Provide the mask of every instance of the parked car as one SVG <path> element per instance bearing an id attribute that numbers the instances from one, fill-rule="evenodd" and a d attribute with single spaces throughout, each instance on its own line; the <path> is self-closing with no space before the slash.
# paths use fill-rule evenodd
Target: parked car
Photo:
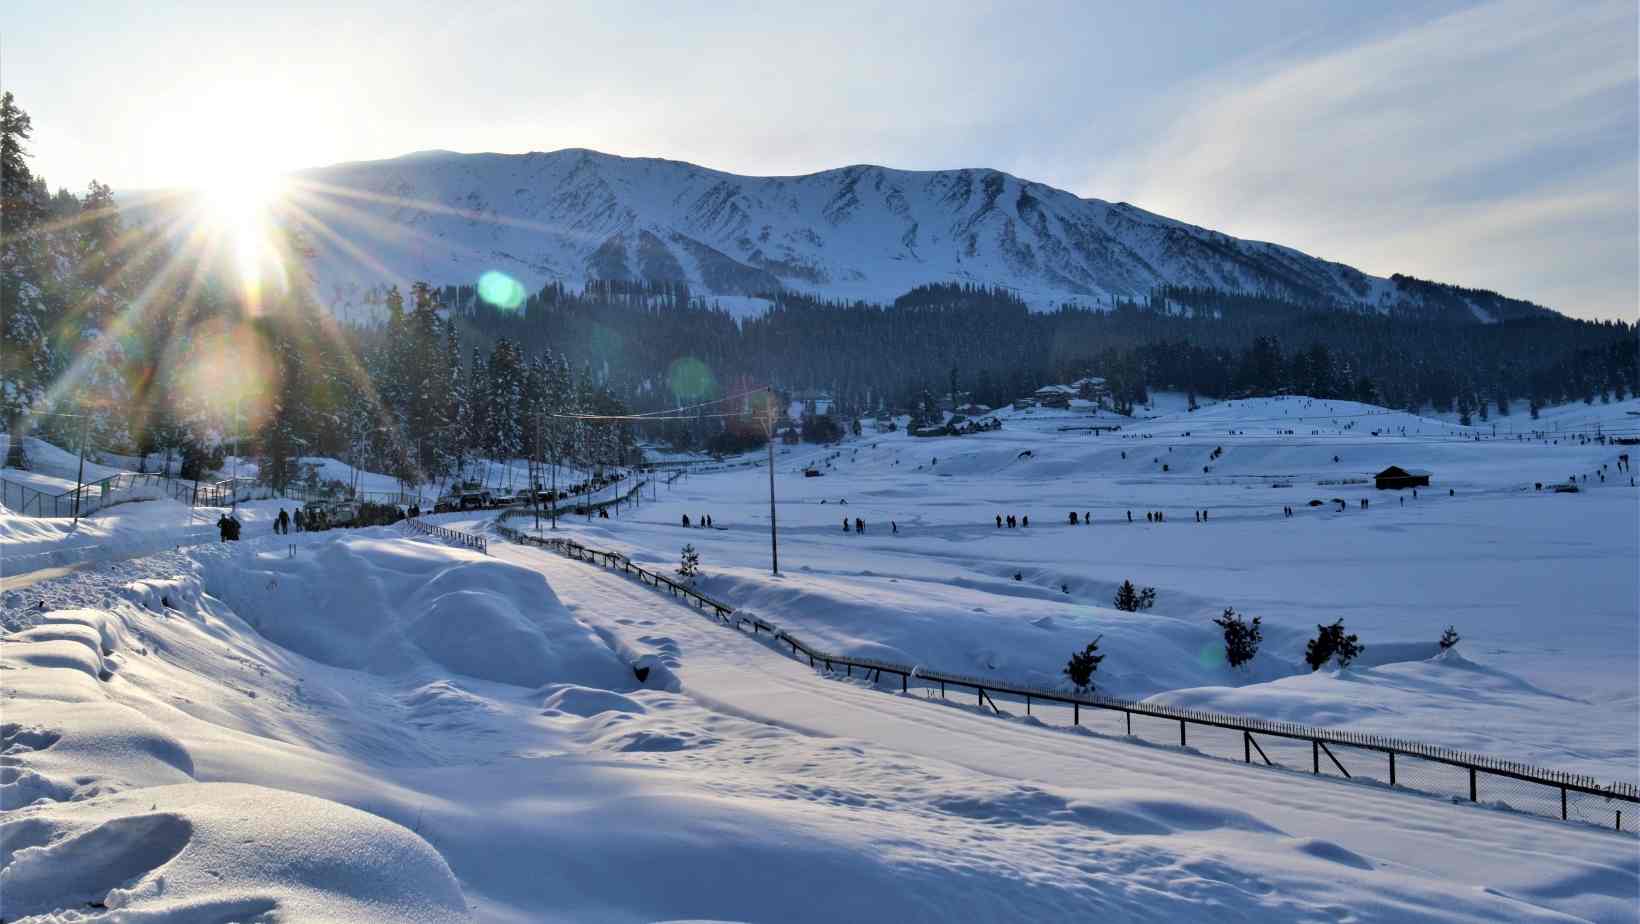
<path id="1" fill-rule="evenodd" d="M 482 509 L 491 506 L 491 495 L 486 491 L 477 491 L 475 492 L 465 492 L 459 497 L 458 508 L 463 511 Z"/>
<path id="2" fill-rule="evenodd" d="M 823 473 L 817 469 L 810 467 L 812 468 L 806 468 L 803 473 L 805 477 L 822 477 Z"/>
<path id="3" fill-rule="evenodd" d="M 330 524 L 336 526 L 347 526 L 352 524 L 358 515 L 358 506 L 351 502 L 337 502 L 327 506 L 326 511 Z"/>

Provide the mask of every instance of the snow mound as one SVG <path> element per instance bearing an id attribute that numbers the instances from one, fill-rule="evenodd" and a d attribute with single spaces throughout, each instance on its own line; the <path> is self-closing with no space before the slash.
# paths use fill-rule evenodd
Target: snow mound
<path id="1" fill-rule="evenodd" d="M 175 736 L 131 707 L 112 702 L 68 703 L 29 699 L 8 706 L 0 732 L 0 744 L 9 762 L 0 769 L 0 808 L 8 809 L 46 799 L 54 801 L 86 798 L 94 794 L 136 787 L 190 782 L 195 771 L 192 756 Z"/>
<path id="2" fill-rule="evenodd" d="M 5 848 L 0 878 L 7 918 L 85 913 L 88 906 L 191 920 L 241 920 L 271 916 L 292 920 L 381 921 L 444 921 L 466 919 L 465 902 L 453 874 L 438 853 L 409 830 L 375 816 L 322 799 L 243 784 L 191 784 L 144 789 L 80 802 L 39 805 L 11 814 L 0 826 Z"/>
<path id="3" fill-rule="evenodd" d="M 590 717 L 606 712 L 642 714 L 647 711 L 643 705 L 628 697 L 617 693 L 575 685 L 552 685 L 547 688 L 549 692 L 542 704 L 544 714 L 551 715 L 565 714 L 582 717 Z"/>
<path id="4" fill-rule="evenodd" d="M 452 554 L 444 547 L 363 536 L 333 541 L 289 557 L 275 553 L 248 557 L 214 549 L 200 551 L 205 586 L 268 639 L 297 653 L 334 666 L 392 675 L 426 665 L 484 680 L 533 688 L 551 682 L 569 682 L 608 689 L 632 688 L 635 678 L 626 664 L 562 605 L 540 574 L 473 553 Z"/>

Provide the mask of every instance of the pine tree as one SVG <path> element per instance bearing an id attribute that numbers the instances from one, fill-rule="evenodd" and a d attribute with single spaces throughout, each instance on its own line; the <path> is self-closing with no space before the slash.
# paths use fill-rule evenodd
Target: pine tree
<path id="1" fill-rule="evenodd" d="M 1461 637 L 1456 630 L 1454 626 L 1450 625 L 1444 630 L 1439 642 L 1440 650 L 1445 651 L 1453 647 L 1461 641 Z"/>
<path id="2" fill-rule="evenodd" d="M 1346 635 L 1341 618 L 1328 626 L 1318 625 L 1318 636 L 1306 643 L 1305 662 L 1315 671 L 1333 659 L 1337 659 L 1340 669 L 1345 668 L 1365 650 L 1354 633 Z"/>
<path id="3" fill-rule="evenodd" d="M 1116 609 L 1131 612 L 1150 609 L 1154 604 L 1156 596 L 1156 591 L 1154 587 L 1146 587 L 1140 590 L 1129 580 L 1124 580 L 1113 599 L 1113 605 Z"/>
<path id="4" fill-rule="evenodd" d="M 1232 608 L 1226 607 L 1222 615 L 1213 621 L 1222 629 L 1226 648 L 1226 659 L 1233 669 L 1254 659 L 1262 639 L 1261 617 L 1256 617 L 1249 623 Z"/>
<path id="5" fill-rule="evenodd" d="M 45 286 L 45 255 L 41 236 L 35 233 L 43 212 L 40 191 L 27 164 L 26 142 L 32 135 L 31 117 L 16 105 L 13 94 L 7 90 L 0 98 L 0 224 L 5 232 L 0 235 L 0 417 L 9 439 L 5 467 L 26 468 L 28 464 L 23 441 L 27 431 L 26 414 L 36 409 L 46 394 L 54 363 L 46 320 L 56 314 Z"/>
<path id="6" fill-rule="evenodd" d="M 700 558 L 699 553 L 692 544 L 687 544 L 681 548 L 680 564 L 676 573 L 685 579 L 685 582 L 692 586 L 696 577 L 700 574 Z"/>
<path id="7" fill-rule="evenodd" d="M 1086 645 L 1082 651 L 1073 653 L 1062 672 L 1071 682 L 1077 691 L 1084 693 L 1094 687 L 1093 677 L 1105 656 L 1097 652 L 1102 634 Z"/>

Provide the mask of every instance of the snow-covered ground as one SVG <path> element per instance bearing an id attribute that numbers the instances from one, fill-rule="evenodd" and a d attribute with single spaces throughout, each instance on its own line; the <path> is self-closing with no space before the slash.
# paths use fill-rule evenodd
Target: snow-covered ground
<path id="1" fill-rule="evenodd" d="M 1094 914 L 1116 920 L 1633 921 L 1640 884 L 1640 845 L 1632 835 L 1223 760 L 937 701 L 829 678 L 618 574 L 500 541 L 483 557 L 387 527 L 208 545 L 101 565 L 1 595 L 0 917 L 238 919 L 425 920 L 1061 920 Z M 690 475 L 608 520 L 561 519 L 561 533 L 668 565 L 685 541 L 702 550 L 706 589 L 832 648 L 1050 684 L 1070 649 L 1103 632 L 1101 689 L 1441 742 L 1631 780 L 1636 759 L 1636 492 L 1610 471 L 1574 496 L 1535 492 L 1531 484 L 1611 465 L 1613 446 L 1464 441 L 1451 426 L 1383 415 L 1364 433 L 1354 407 L 1274 400 L 1232 403 L 1096 436 L 1020 418 L 998 433 L 941 440 L 886 433 L 831 448 L 793 447 L 777 456 L 782 578 L 767 575 L 766 470 Z M 1351 669 L 1309 674 L 1298 661 L 1306 629 L 1342 615 L 1368 648 Z M 1208 619 L 1226 605 L 1265 619 L 1266 645 L 1249 671 L 1228 670 Z M 1344 484 L 1387 461 L 1436 473 L 1417 501 Z M 1155 610 L 1127 615 L 1107 608 L 1123 576 L 1159 589 Z M 1466 636 L 1456 652 L 1432 660 L 1435 636 L 1450 622 Z M 996 530 L 995 513 L 1031 514 L 1030 528 Z M 717 530 L 681 529 L 682 513 L 712 514 Z M 1346 497 L 1346 511 L 1302 506 L 1310 497 Z M 867 520 L 866 535 L 841 532 L 842 514 Z M 1066 524 L 1071 507 L 1095 513 L 1092 527 Z M 483 529 L 475 514 L 438 520 Z"/>
<path id="2" fill-rule="evenodd" d="M 685 541 L 700 549 L 708 591 L 835 651 L 1053 687 L 1070 652 L 1102 636 L 1099 688 L 1108 692 L 1399 736 L 1620 780 L 1640 779 L 1639 493 L 1615 466 L 1623 447 L 1551 435 L 1546 439 L 1474 439 L 1475 429 L 1354 403 L 1279 398 L 1243 400 L 1124 424 L 1118 433 L 1091 434 L 1066 411 L 1005 412 L 1003 431 L 923 440 L 894 432 L 826 448 L 792 447 L 777 457 L 781 578 L 770 578 L 766 470 L 690 475 L 619 519 L 561 522 L 567 534 L 649 563 L 674 563 Z M 1366 643 L 1366 655 L 1347 670 L 1310 675 L 1301 656 L 1317 625 L 1340 619 Z M 1212 619 L 1228 607 L 1263 620 L 1265 645 L 1250 667 L 1231 670 Z M 1417 493 L 1375 490 L 1370 476 L 1390 464 L 1433 471 L 1433 486 Z M 1155 609 L 1131 615 L 1109 608 L 1116 587 L 1124 578 L 1158 590 Z M 1462 633 L 1461 660 L 1430 661 L 1448 624 Z M 1640 405 L 1631 401 L 1604 407 L 1609 430 Z M 681 530 L 684 515 L 712 514 L 715 530 Z M 1579 495 L 1547 491 L 1573 474 L 1587 477 Z M 1030 516 L 1029 528 L 997 529 L 994 516 Z M 866 535 L 843 532 L 844 518 L 866 520 Z M 1093 515 L 1093 525 L 1068 525 L 1070 511 Z M 1146 511 L 1163 511 L 1165 523 L 1145 523 Z M 800 476 L 812 464 L 823 477 Z"/>

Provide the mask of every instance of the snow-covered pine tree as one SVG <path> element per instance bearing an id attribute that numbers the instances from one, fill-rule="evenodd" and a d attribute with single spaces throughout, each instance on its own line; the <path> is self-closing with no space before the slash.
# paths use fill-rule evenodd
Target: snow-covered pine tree
<path id="1" fill-rule="evenodd" d="M 35 233 L 44 208 L 37 183 L 28 166 L 26 144 L 32 133 L 31 117 L 16 104 L 13 94 L 7 90 L 0 98 L 0 224 L 5 228 L 0 237 L 0 416 L 9 438 L 5 467 L 24 468 L 28 466 L 23 440 L 29 425 L 27 414 L 37 407 L 46 394 L 54 364 L 46 319 L 52 315 L 52 306 L 44 284 L 45 254 L 41 236 Z"/>
<path id="2" fill-rule="evenodd" d="M 453 321 L 446 319 L 442 325 L 443 346 L 441 372 L 443 376 L 441 384 L 443 406 L 440 430 L 437 436 L 438 468 L 441 474 L 460 473 L 466 457 L 466 438 L 465 429 L 472 405 L 471 398 L 468 392 L 469 380 L 462 365 L 458 332 Z"/>
<path id="3" fill-rule="evenodd" d="M 523 454 L 523 368 L 515 345 L 508 338 L 501 338 L 496 344 L 489 359 L 487 379 L 488 389 L 488 406 L 490 417 L 487 444 L 487 454 L 498 462 L 503 464 Z"/>

